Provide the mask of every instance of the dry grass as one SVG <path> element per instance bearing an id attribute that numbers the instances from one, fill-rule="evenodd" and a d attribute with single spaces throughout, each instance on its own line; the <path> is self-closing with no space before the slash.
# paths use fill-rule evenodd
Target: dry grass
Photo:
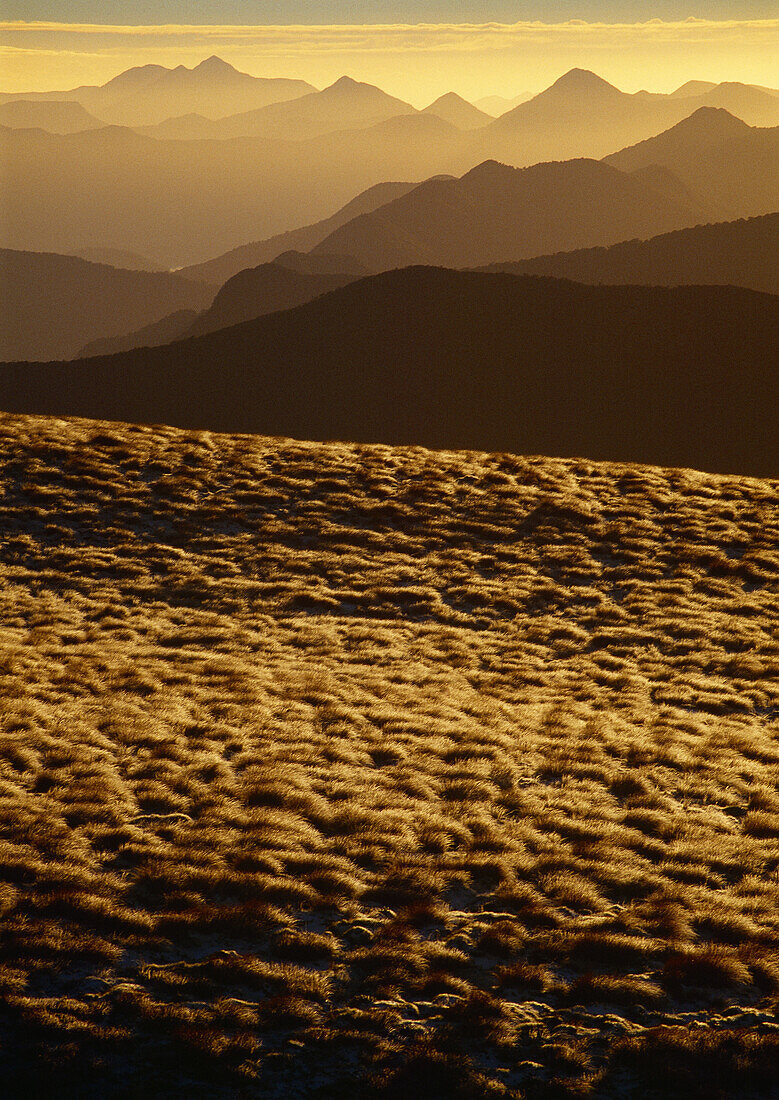
<path id="1" fill-rule="evenodd" d="M 779 490 L 776 483 L 590 462 L 282 441 L 6 416 L 0 420 L 0 690 L 0 1039 L 8 1095 L 344 1097 L 773 1096 L 779 992 L 779 640 Z"/>

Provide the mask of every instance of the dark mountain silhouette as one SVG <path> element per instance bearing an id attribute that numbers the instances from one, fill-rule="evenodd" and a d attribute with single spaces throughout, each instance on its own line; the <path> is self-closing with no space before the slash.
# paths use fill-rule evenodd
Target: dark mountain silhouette
<path id="1" fill-rule="evenodd" d="M 476 101 L 474 105 L 481 110 L 494 118 L 499 117 L 520 104 L 532 98 L 532 93 L 528 92 L 524 92 L 512 98 L 507 98 L 495 95 L 485 97 Z"/>
<path id="2" fill-rule="evenodd" d="M 350 255 L 376 272 L 418 263 L 457 267 L 478 267 L 508 253 L 514 260 L 560 250 L 610 244 L 635 236 L 646 236 L 707 220 L 705 207 L 685 196 L 679 184 L 662 173 L 629 176 L 596 161 L 578 160 L 518 169 L 488 161 L 456 180 L 431 180 L 370 214 L 359 216 L 329 235 L 315 250 Z"/>
<path id="3" fill-rule="evenodd" d="M 29 100 L 17 100 L 0 104 L 0 125 L 15 129 L 38 128 L 57 134 L 68 134 L 101 127 L 106 124 L 92 115 L 79 103 L 74 101 L 52 102 Z"/>
<path id="4" fill-rule="evenodd" d="M 95 263 L 100 263 L 127 270 L 148 271 L 163 271 L 167 269 L 156 260 L 130 250 L 106 247 L 81 249 L 74 253 L 77 257 Z"/>
<path id="5" fill-rule="evenodd" d="M 72 100 L 78 102 L 97 117 L 113 124 L 131 126 L 153 125 L 173 116 L 195 113 L 213 117 L 213 112 L 220 116 L 264 107 L 272 103 L 293 99 L 314 91 L 311 85 L 299 80 L 256 78 L 240 72 L 217 57 L 211 57 L 191 69 L 181 65 L 171 70 L 159 65 L 147 65 L 130 69 L 101 86 L 83 86 L 67 92 L 8 94 L 0 95 L 0 102 L 21 98 L 33 100 Z"/>
<path id="6" fill-rule="evenodd" d="M 190 311 L 178 311 L 153 324 L 119 337 L 91 342 L 79 351 L 79 357 L 107 355 L 143 347 L 161 346 L 186 337 L 208 333 L 271 313 L 295 307 L 364 276 L 366 271 L 346 257 L 318 256 L 288 251 L 273 262 L 242 271 L 230 278 L 219 291 L 210 307 L 198 314 Z"/>
<path id="7" fill-rule="evenodd" d="M 462 130 L 471 130 L 485 126 L 492 120 L 492 116 L 467 101 L 455 93 L 447 93 L 436 100 L 424 109 L 422 113 L 436 116 Z"/>
<path id="8" fill-rule="evenodd" d="M 606 157 L 605 162 L 626 172 L 660 165 L 672 172 L 718 214 L 720 220 L 771 213 L 779 209 L 779 128 L 752 128 L 722 109 L 701 108 L 682 122 L 653 138 Z"/>
<path id="9" fill-rule="evenodd" d="M 176 309 L 200 309 L 209 304 L 213 296 L 213 289 L 173 274 L 122 270 L 69 256 L 0 250 L 0 292 L 3 304 L 0 314 L 0 360 L 42 360 L 65 359 L 75 355 L 87 343 L 95 339 L 116 336 L 157 320 Z"/>
<path id="10" fill-rule="evenodd" d="M 325 253 L 306 253 L 294 250 L 290 250 L 281 254 L 274 259 L 274 264 L 302 274 L 315 275 L 348 275 L 354 278 L 360 278 L 369 274 L 368 270 L 361 264 L 351 257 Z"/>
<path id="11" fill-rule="evenodd" d="M 92 341 L 79 350 L 76 358 L 84 358 L 107 355 L 129 351 L 138 348 L 163 346 L 183 337 L 199 316 L 198 312 L 193 310 L 179 310 L 166 316 L 160 320 L 123 336 L 111 337 Z"/>
<path id="12" fill-rule="evenodd" d="M 231 115 L 214 121 L 189 114 L 180 119 L 172 118 L 155 127 L 143 131 L 151 136 L 176 139 L 223 139 L 243 137 L 256 137 L 287 141 L 300 141 L 332 132 L 372 126 L 387 119 L 416 112 L 411 105 L 391 96 L 374 86 L 343 77 L 323 91 L 310 93 L 290 101 L 274 103 L 260 109 Z"/>
<path id="13" fill-rule="evenodd" d="M 322 274 L 302 273 L 277 263 L 270 263 L 240 272 L 227 281 L 217 294 L 211 306 L 200 314 L 187 330 L 187 335 L 202 335 L 271 313 L 292 308 L 306 303 L 323 294 L 339 288 L 355 280 L 351 274 Z"/>
<path id="14" fill-rule="evenodd" d="M 608 248 L 593 248 L 538 257 L 520 262 L 488 265 L 485 270 L 517 274 L 558 277 L 591 284 L 627 285 L 631 284 L 675 286 L 682 285 L 731 285 L 779 295 L 779 213 L 751 219 L 694 227 L 658 236 L 646 241 L 635 240 L 623 242 Z"/>
<path id="15" fill-rule="evenodd" d="M 777 382 L 772 355 L 779 338 L 779 299 L 736 288 L 597 287 L 513 276 L 415 268 L 386 273 L 357 282 L 299 308 L 161 348 L 66 364 L 5 366 L 0 373 L 0 407 L 9 411 L 82 416 L 314 439 L 341 439 L 623 460 L 774 477 L 779 471 L 779 441 L 775 429 Z"/>
<path id="16" fill-rule="evenodd" d="M 419 183 L 391 182 L 375 185 L 354 198 L 332 216 L 314 224 L 274 236 L 264 241 L 258 241 L 243 245 L 213 259 L 181 269 L 180 274 L 188 278 L 221 285 L 241 270 L 275 260 L 283 253 L 290 251 L 308 253 L 335 230 L 353 218 L 376 209 L 416 188 Z"/>

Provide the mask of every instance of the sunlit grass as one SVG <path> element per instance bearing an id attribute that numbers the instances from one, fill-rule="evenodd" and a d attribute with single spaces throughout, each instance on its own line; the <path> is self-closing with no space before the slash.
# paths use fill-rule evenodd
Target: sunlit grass
<path id="1" fill-rule="evenodd" d="M 393 1096 L 610 1096 L 735 1095 L 746 1074 L 755 1095 L 771 1096 L 779 989 L 779 638 L 779 490 L 776 483 L 590 462 L 269 440 L 6 416 L 0 421 L 3 534 L 0 556 L 0 981 L 3 1049 L 12 1091 L 55 1088 L 60 1096 L 134 1095 Z"/>

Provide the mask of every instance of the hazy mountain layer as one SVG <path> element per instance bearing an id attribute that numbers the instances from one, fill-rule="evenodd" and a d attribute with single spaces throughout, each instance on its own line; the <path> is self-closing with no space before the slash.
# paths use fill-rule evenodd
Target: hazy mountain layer
<path id="1" fill-rule="evenodd" d="M 313 274 L 291 270 L 282 264 L 272 263 L 245 270 L 234 276 L 219 290 L 211 306 L 200 314 L 185 333 L 194 336 L 212 332 L 274 312 L 289 309 L 308 302 L 319 296 L 354 281 L 354 276 L 350 274 Z"/>
<path id="2" fill-rule="evenodd" d="M 129 270 L 152 271 L 161 271 L 165 269 L 158 261 L 147 256 L 129 250 L 103 247 L 81 249 L 73 254 L 78 257 L 87 260 Z"/>
<path id="3" fill-rule="evenodd" d="M 610 244 L 636 236 L 644 237 L 708 220 L 706 208 L 686 192 L 677 181 L 661 174 L 631 176 L 594 161 L 569 161 L 518 169 L 492 162 L 484 163 L 457 180 L 432 180 L 371 213 L 354 218 L 325 238 L 315 250 L 351 255 L 375 272 L 417 263 L 462 267 L 477 266 L 505 258 L 516 259 L 577 247 Z"/>
<path id="4" fill-rule="evenodd" d="M 56 134 L 69 134 L 102 127 L 104 123 L 91 115 L 77 102 L 52 102 L 28 100 L 19 100 L 0 104 L 0 125 L 14 129 L 37 128 Z"/>
<path id="5" fill-rule="evenodd" d="M 441 118 L 462 130 L 478 129 L 491 121 L 490 115 L 454 93 L 449 93 L 440 97 L 424 109 L 423 113 L 431 114 Z"/>
<path id="6" fill-rule="evenodd" d="M 69 364 L 5 366 L 0 373 L 0 409 L 61 415 L 94 415 L 103 418 L 309 438 L 354 440 L 608 458 L 762 475 L 779 471 L 779 441 L 775 429 L 778 298 L 735 288 L 596 287 L 513 276 L 418 268 L 392 272 L 357 282 L 299 308 L 169 346 Z"/>
<path id="7" fill-rule="evenodd" d="M 498 117 L 522 103 L 532 98 L 531 93 L 526 92 L 510 98 L 495 95 L 485 97 L 476 101 L 474 105 L 479 109 L 485 112 L 492 117 Z"/>
<path id="8" fill-rule="evenodd" d="M 136 348 L 161 346 L 186 337 L 208 333 L 271 313 L 292 308 L 364 276 L 365 270 L 356 271 L 348 258 L 289 252 L 280 256 L 272 263 L 244 270 L 229 279 L 219 291 L 210 307 L 198 314 L 187 311 L 175 312 L 155 324 L 118 337 L 91 342 L 79 351 L 79 358 L 114 354 Z"/>
<path id="9" fill-rule="evenodd" d="M 702 107 L 723 107 L 751 125 L 779 125 L 779 99 L 758 88 L 740 84 L 723 84 L 705 90 L 702 95 L 681 98 L 646 93 L 626 94 L 587 70 L 573 69 L 546 90 L 502 115 L 476 136 L 474 148 L 489 156 L 520 165 L 550 159 L 565 159 L 584 156 L 603 157 L 618 148 L 649 138 L 681 121 Z"/>
<path id="10" fill-rule="evenodd" d="M 3 1083 L 8 1096 L 111 1097 L 348 1097 L 352 1100 L 474 1100 L 595 1094 L 602 1099 L 773 1096 L 777 1058 L 779 786 L 778 483 L 596 462 L 284 441 L 86 422 L 3 417 L 0 421 L 0 584 L 3 952 L 1 956 Z"/>
<path id="11" fill-rule="evenodd" d="M 3 305 L 0 311 L 0 360 L 47 360 L 71 358 L 90 340 L 120 335 L 157 320 L 177 309 L 201 309 L 210 303 L 214 293 L 212 288 L 174 274 L 124 270 L 70 256 L 0 250 L 0 289 Z"/>
<path id="12" fill-rule="evenodd" d="M 180 269 L 180 274 L 189 278 L 220 285 L 243 269 L 275 260 L 280 254 L 293 251 L 305 253 L 310 251 L 336 229 L 358 215 L 370 212 L 403 195 L 414 189 L 418 183 L 380 183 L 357 196 L 333 215 L 320 222 L 274 236 L 267 240 L 248 243 L 210 260 Z"/>
<path id="13" fill-rule="evenodd" d="M 78 351 L 77 358 L 84 358 L 107 355 L 130 351 L 138 348 L 162 346 L 184 337 L 199 316 L 198 312 L 191 310 L 179 310 L 167 315 L 158 321 L 122 335 L 91 341 Z"/>
<path id="14" fill-rule="evenodd" d="M 490 157 L 524 166 L 542 159 L 610 154 L 621 145 L 654 135 L 695 109 L 699 97 L 628 96 L 588 73 L 574 72 L 541 95 L 485 127 L 466 132 L 435 114 L 416 111 L 353 129 L 346 128 L 302 141 L 265 137 L 222 140 L 158 140 L 119 127 L 60 137 L 35 130 L 0 129 L 0 154 L 4 163 L 2 244 L 15 249 L 72 253 L 87 247 L 108 247 L 147 252 L 171 267 L 198 264 L 208 257 L 288 231 L 289 226 L 315 223 L 362 191 L 387 180 L 423 179 L 442 174 L 460 175 Z M 712 136 L 706 109 L 695 114 L 689 124 L 690 146 L 681 150 L 681 178 L 707 212 L 692 221 L 735 218 L 771 212 L 778 207 L 776 130 L 743 128 Z M 668 224 L 618 234 L 608 240 L 547 241 L 532 252 L 613 242 L 632 233 L 650 234 L 674 227 Z M 636 166 L 652 167 L 663 150 L 652 148 L 646 157 L 636 153 Z M 592 139 L 587 117 L 592 117 L 608 139 Z M 242 262 L 241 267 L 273 260 L 273 251 Z M 709 151 L 706 171 L 698 172 L 698 148 Z M 277 107 L 279 112 L 302 111 L 301 99 Z M 474 262 L 520 258 L 500 252 Z M 276 248 L 275 252 L 306 247 L 294 241 Z M 636 112 L 651 121 L 634 127 L 632 120 Z M 368 99 L 375 95 L 387 106 L 383 92 L 367 89 Z M 624 117 L 624 124 L 612 124 L 612 115 Z M 319 93 L 304 98 L 319 103 Z"/>
<path id="15" fill-rule="evenodd" d="M 327 217 L 365 189 L 388 180 L 420 180 L 442 171 L 463 171 L 473 163 L 461 144 L 468 136 L 433 115 L 413 114 L 364 129 L 333 134 L 303 142 L 280 142 L 247 138 L 221 142 L 156 140 L 118 127 L 62 137 L 31 130 L 0 129 L 0 155 L 4 168 L 2 182 L 3 214 L 1 243 L 11 248 L 68 253 L 86 246 L 125 248 L 153 255 L 172 267 L 196 263 L 239 246 L 287 231 L 290 225 L 309 224 Z M 276 253 L 301 245 L 293 243 L 277 247 Z"/>
<path id="16" fill-rule="evenodd" d="M 276 102 L 292 99 L 315 91 L 311 85 L 301 80 L 256 78 L 238 71 L 217 57 L 212 57 L 191 69 L 181 65 L 173 69 L 153 64 L 130 69 L 99 87 L 85 86 L 67 92 L 27 93 L 23 95 L 0 94 L 0 103 L 15 99 L 75 101 L 106 123 L 129 126 L 145 126 L 161 122 L 170 117 L 191 113 L 199 113 L 214 117 L 260 108 Z"/>
<path id="17" fill-rule="evenodd" d="M 372 126 L 394 117 L 416 113 L 411 105 L 388 95 L 378 88 L 344 77 L 321 92 L 313 92 L 286 102 L 274 103 L 259 109 L 213 120 L 191 115 L 169 119 L 155 127 L 144 130 L 149 136 L 178 139 L 226 139 L 240 137 L 254 137 L 277 140 L 301 141 L 335 131 Z"/>
<path id="18" fill-rule="evenodd" d="M 485 270 L 527 275 L 550 276 L 594 284 L 695 285 L 731 285 L 779 295 L 779 212 L 758 218 L 696 227 L 658 236 L 647 241 L 631 240 L 606 248 L 594 248 L 537 257 L 515 263 L 488 265 Z"/>
<path id="19" fill-rule="evenodd" d="M 779 209 L 779 127 L 761 129 L 749 127 L 723 110 L 705 107 L 671 129 L 651 139 L 607 157 L 606 162 L 627 172 L 660 165 L 668 169 L 705 202 L 719 211 L 721 217 L 734 218 L 772 213 Z"/>

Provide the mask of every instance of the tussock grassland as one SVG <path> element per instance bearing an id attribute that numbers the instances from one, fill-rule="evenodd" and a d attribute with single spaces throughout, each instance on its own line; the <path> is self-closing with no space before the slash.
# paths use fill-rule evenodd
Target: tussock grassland
<path id="1" fill-rule="evenodd" d="M 779 638 L 779 486 L 773 482 L 583 461 L 274 440 L 102 423 L 0 417 L 0 759 L 0 1031 L 6 1096 L 404 1097 L 773 1096 L 779 1052 Z"/>

